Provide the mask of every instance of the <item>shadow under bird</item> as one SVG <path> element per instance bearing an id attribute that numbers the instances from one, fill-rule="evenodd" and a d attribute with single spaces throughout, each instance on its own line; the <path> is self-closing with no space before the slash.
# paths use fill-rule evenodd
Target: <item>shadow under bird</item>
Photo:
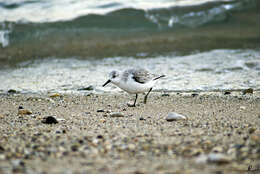
<path id="1" fill-rule="evenodd" d="M 109 80 L 106 81 L 103 85 L 104 88 L 110 82 L 117 86 L 128 93 L 132 94 L 136 94 L 136 97 L 134 102 L 133 105 L 128 105 L 134 107 L 135 107 L 136 102 L 138 97 L 138 93 L 142 93 L 147 92 L 147 93 L 144 98 L 144 103 L 146 104 L 148 96 L 156 82 L 159 79 L 166 76 L 164 75 L 158 75 L 152 74 L 146 70 L 144 69 L 128 69 L 122 72 L 116 71 L 115 70 L 109 73 Z"/>

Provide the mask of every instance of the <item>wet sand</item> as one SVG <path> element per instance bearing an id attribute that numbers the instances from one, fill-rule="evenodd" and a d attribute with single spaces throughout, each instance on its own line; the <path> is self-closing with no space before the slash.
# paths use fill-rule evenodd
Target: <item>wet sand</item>
<path id="1" fill-rule="evenodd" d="M 196 95 L 189 93 L 170 93 L 166 94 L 154 92 L 149 96 L 147 105 L 142 104 L 143 96 L 139 96 L 137 108 L 128 107 L 129 96 L 124 93 L 118 94 L 93 94 L 81 96 L 75 95 L 52 95 L 23 94 L 1 95 L 0 100 L 0 173 L 133 173 L 137 174 L 148 173 L 183 173 L 187 174 L 214 173 L 259 173 L 260 168 L 260 92 L 256 91 L 252 94 L 243 95 L 239 92 L 233 92 L 227 96 L 220 92 L 209 93 L 201 92 Z M 169 122 L 165 119 L 170 111 L 184 115 L 188 119 Z M 54 116 L 59 123 L 53 124 L 47 124 L 42 121 L 47 116 Z M 124 117 L 111 117 L 112 112 L 120 112 Z M 19 106 L 25 110 L 19 111 Z"/>

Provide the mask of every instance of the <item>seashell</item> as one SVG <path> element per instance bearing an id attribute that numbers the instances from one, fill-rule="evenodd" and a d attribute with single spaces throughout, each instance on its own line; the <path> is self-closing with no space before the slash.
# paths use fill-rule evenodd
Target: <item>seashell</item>
<path id="1" fill-rule="evenodd" d="M 187 119 L 186 116 L 173 112 L 170 112 L 166 118 L 167 121 L 171 122 L 171 121 L 186 120 Z"/>

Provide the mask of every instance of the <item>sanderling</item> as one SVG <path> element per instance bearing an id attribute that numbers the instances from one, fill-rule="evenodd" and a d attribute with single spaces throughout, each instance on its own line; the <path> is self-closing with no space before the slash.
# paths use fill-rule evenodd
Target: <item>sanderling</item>
<path id="1" fill-rule="evenodd" d="M 122 72 L 114 71 L 113 71 L 109 73 L 109 80 L 105 83 L 104 83 L 103 87 L 110 83 L 110 82 L 114 84 L 123 90 L 131 94 L 136 94 L 136 97 L 133 105 L 127 105 L 133 107 L 135 106 L 138 95 L 138 93 L 143 93 L 148 91 L 144 98 L 144 102 L 146 105 L 147 99 L 147 98 L 152 89 L 155 84 L 156 80 L 160 78 L 165 77 L 165 75 L 155 75 L 148 72 L 147 70 L 143 69 L 128 69 Z"/>

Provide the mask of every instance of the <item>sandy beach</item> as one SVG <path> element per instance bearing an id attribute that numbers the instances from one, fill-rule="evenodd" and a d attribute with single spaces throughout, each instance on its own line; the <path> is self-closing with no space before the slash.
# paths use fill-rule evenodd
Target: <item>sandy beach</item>
<path id="1" fill-rule="evenodd" d="M 156 173 L 192 174 L 209 173 L 223 174 L 228 173 L 260 173 L 260 92 L 255 90 L 253 94 L 244 95 L 239 92 L 232 92 L 226 95 L 222 92 L 178 93 L 168 93 L 152 92 L 146 105 L 143 104 L 143 96 L 139 97 L 137 107 L 128 107 L 127 103 L 131 98 L 126 93 L 110 94 L 69 95 L 53 94 L 44 95 L 32 94 L 1 94 L 0 102 L 0 173 L 96 173 L 133 173 L 137 174 Z M 183 115 L 186 119 L 168 122 L 166 118 L 171 111 Z"/>

